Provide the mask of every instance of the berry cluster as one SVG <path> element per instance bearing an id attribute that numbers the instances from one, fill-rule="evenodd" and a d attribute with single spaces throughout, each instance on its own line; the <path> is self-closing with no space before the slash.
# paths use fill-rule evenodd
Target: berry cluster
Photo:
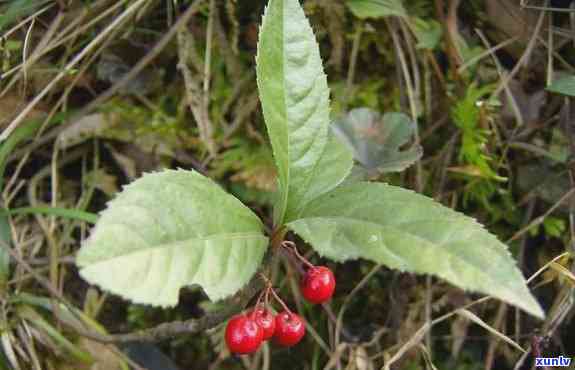
<path id="1" fill-rule="evenodd" d="M 298 343 L 305 334 L 305 324 L 300 316 L 292 312 L 274 290 L 269 280 L 263 274 L 262 277 L 268 285 L 260 295 L 254 308 L 248 312 L 234 316 L 228 322 L 225 333 L 226 344 L 231 352 L 237 354 L 248 354 L 256 352 L 263 341 L 271 339 L 280 346 L 289 347 Z M 300 289 L 303 296 L 308 302 L 316 304 L 323 303 L 330 299 L 335 289 L 335 278 L 332 271 L 324 266 L 315 266 L 299 254 L 293 243 L 283 241 L 282 246 L 289 250 L 294 256 L 302 262 L 306 269 L 300 284 Z M 276 315 L 268 308 L 270 295 L 282 306 L 283 310 Z"/>
<path id="2" fill-rule="evenodd" d="M 303 337 L 305 333 L 305 325 L 301 317 L 291 311 L 279 297 L 273 289 L 267 278 L 264 277 L 268 283 L 266 290 L 260 294 L 258 301 L 253 309 L 246 313 L 234 316 L 227 324 L 225 335 L 226 344 L 231 352 L 237 354 L 248 354 L 257 351 L 262 342 L 271 339 L 279 345 L 288 347 L 297 344 Z M 270 293 L 281 305 L 283 310 L 275 316 L 268 307 Z M 265 296 L 265 303 L 262 303 L 262 296 Z"/>

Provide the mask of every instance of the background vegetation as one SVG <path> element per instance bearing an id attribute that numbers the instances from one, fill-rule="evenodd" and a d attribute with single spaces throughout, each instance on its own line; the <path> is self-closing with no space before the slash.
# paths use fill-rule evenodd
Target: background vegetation
<path id="1" fill-rule="evenodd" d="M 178 308 L 163 310 L 130 304 L 87 285 L 78 275 L 73 258 L 99 212 L 121 187 L 146 172 L 167 167 L 192 168 L 215 179 L 271 223 L 270 200 L 275 187 L 275 171 L 257 94 L 254 64 L 258 30 L 265 0 L 244 0 L 17 0 L 0 2 L 0 184 L 2 208 L 0 232 L 0 369 L 379 369 L 386 364 L 395 369 L 530 369 L 533 354 L 575 356 L 573 239 L 575 230 L 573 189 L 575 142 L 573 7 L 570 1 L 458 0 L 309 0 L 302 2 L 318 38 L 332 94 L 333 121 L 355 121 L 369 128 L 359 137 L 369 149 L 359 160 L 372 178 L 414 189 L 477 219 L 507 243 L 548 315 L 543 323 L 493 299 L 462 312 L 456 310 L 480 298 L 436 279 L 399 273 L 360 260 L 332 266 L 339 281 L 334 301 L 322 308 L 305 305 L 297 291 L 297 274 L 287 265 L 277 269 L 276 284 L 282 295 L 313 324 L 304 344 L 288 350 L 267 346 L 254 357 L 231 357 L 222 344 L 222 328 L 157 343 L 102 343 L 82 335 L 84 326 L 101 333 L 131 332 L 175 320 L 198 318 L 219 308 L 196 289 L 183 290 Z M 404 112 L 414 123 L 406 139 L 397 141 L 381 133 L 392 112 Z M 404 172 L 388 171 L 420 157 L 422 158 Z M 380 161 L 381 147 L 395 162 Z M 310 253 L 313 262 L 323 262 Z"/>

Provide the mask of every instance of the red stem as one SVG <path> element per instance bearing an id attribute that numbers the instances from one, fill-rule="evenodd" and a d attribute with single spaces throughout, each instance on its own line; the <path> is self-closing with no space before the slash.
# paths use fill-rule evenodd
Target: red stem
<path id="1" fill-rule="evenodd" d="M 281 305 L 283 309 L 289 313 L 291 316 L 292 312 L 291 311 L 285 303 L 277 294 L 273 288 L 271 282 L 264 274 L 260 273 L 260 277 L 265 281 L 268 287 L 266 291 L 272 292 L 271 293 L 277 302 Z"/>
<path id="2" fill-rule="evenodd" d="M 283 308 L 286 311 L 291 315 L 292 313 L 290 309 L 287 306 L 283 300 L 279 297 L 275 291 L 276 290 L 271 289 L 271 292 L 274 297 Z"/>
<path id="3" fill-rule="evenodd" d="M 299 253 L 296 247 L 295 243 L 294 243 L 290 241 L 283 241 L 281 245 L 285 248 L 290 250 L 301 262 L 309 268 L 311 268 L 315 267 L 315 266 Z"/>
<path id="4" fill-rule="evenodd" d="M 266 289 L 265 294 L 264 303 L 266 307 L 269 306 L 269 295 L 272 288 L 273 287 L 269 286 Z"/>
<path id="5" fill-rule="evenodd" d="M 264 295 L 265 291 L 266 290 L 262 290 L 262 291 L 258 297 L 258 298 L 255 305 L 255 309 L 254 311 L 258 309 L 261 304 L 261 301 Z"/>

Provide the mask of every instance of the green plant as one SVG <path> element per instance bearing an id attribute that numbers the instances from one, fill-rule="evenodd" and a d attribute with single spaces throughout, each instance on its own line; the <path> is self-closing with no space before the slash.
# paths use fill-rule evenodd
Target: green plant
<path id="1" fill-rule="evenodd" d="M 42 0 L 38 1 L 30 0 L 16 0 L 12 2 L 6 2 L 7 5 L 0 6 L 1 13 L 0 14 L 0 31 L 3 31 L 6 26 L 12 23 L 16 19 L 21 16 L 28 15 L 32 13 L 42 6 L 48 3 L 50 0 Z"/>
<path id="2" fill-rule="evenodd" d="M 489 141 L 493 135 L 487 127 L 485 116 L 489 108 L 489 102 L 481 102 L 481 98 L 492 91 L 494 87 L 489 85 L 479 87 L 476 83 L 471 83 L 467 88 L 465 95 L 455 103 L 451 111 L 451 116 L 455 124 L 461 131 L 461 145 L 458 158 L 461 165 L 453 170 L 462 174 L 467 182 L 466 187 L 467 191 L 463 193 L 463 201 L 465 205 L 470 201 L 477 201 L 487 210 L 492 218 L 497 219 L 509 213 L 509 209 L 496 202 L 491 202 L 498 190 L 498 182 L 503 183 L 508 180 L 497 173 L 499 164 L 497 158 L 491 157 Z"/>
<path id="3" fill-rule="evenodd" d="M 494 88 L 489 85 L 480 88 L 475 84 L 470 84 L 464 97 L 455 103 L 451 113 L 454 122 L 462 132 L 462 141 L 459 156 L 460 161 L 464 164 L 472 167 L 476 176 L 483 178 L 504 181 L 506 180 L 500 177 L 492 167 L 490 158 L 485 149 L 488 142 L 488 138 L 489 132 L 480 125 L 481 108 L 478 104 L 482 96 L 490 92 Z"/>
<path id="4" fill-rule="evenodd" d="M 271 234 L 266 236 L 261 220 L 248 208 L 209 179 L 194 171 L 168 170 L 146 175 L 124 188 L 102 213 L 92 234 L 78 254 L 77 261 L 81 275 L 88 281 L 134 302 L 160 306 L 176 306 L 180 287 L 199 285 L 211 300 L 219 300 L 235 293 L 248 283 L 259 268 L 270 243 L 270 253 L 277 253 L 288 231 L 295 232 L 323 256 L 339 262 L 362 258 L 403 271 L 436 275 L 464 289 L 486 293 L 516 306 L 537 317 L 543 317 L 544 313 L 528 289 L 525 281 L 505 245 L 474 220 L 415 192 L 381 183 L 345 181 L 352 167 L 352 153 L 329 130 L 329 91 L 318 48 L 311 28 L 297 0 L 270 0 L 261 25 L 257 59 L 257 78 L 260 98 L 278 172 L 278 189 L 274 207 L 274 222 Z"/>

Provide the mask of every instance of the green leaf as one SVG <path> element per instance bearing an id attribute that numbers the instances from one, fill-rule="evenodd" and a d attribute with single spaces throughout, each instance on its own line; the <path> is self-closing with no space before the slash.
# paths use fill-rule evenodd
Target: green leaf
<path id="1" fill-rule="evenodd" d="M 8 217 L 4 214 L 0 212 L 0 295 L 2 295 L 5 291 L 10 274 L 10 255 L 8 249 L 11 247 L 12 239 L 10 226 L 8 221 Z"/>
<path id="2" fill-rule="evenodd" d="M 259 94 L 278 172 L 279 182 L 279 196 L 276 206 L 275 222 L 280 225 L 285 221 L 296 219 L 303 208 L 309 201 L 338 185 L 346 176 L 352 165 L 351 155 L 344 146 L 329 136 L 329 91 L 315 37 L 298 0 L 270 0 L 265 12 L 260 31 L 257 59 L 257 77 Z"/>
<path id="3" fill-rule="evenodd" d="M 41 6 L 51 1 L 49 0 L 15 0 L 10 3 L 10 5 L 2 8 L 0 8 L 0 30 L 2 30 L 8 25 L 12 23 L 19 17 L 20 17 L 32 14 L 35 11 Z"/>
<path id="4" fill-rule="evenodd" d="M 439 44 L 441 40 L 443 33 L 442 25 L 438 22 L 434 20 L 425 20 L 418 18 L 414 18 L 412 22 L 412 28 L 418 41 L 417 46 L 418 49 L 423 49 L 432 50 L 436 48 Z"/>
<path id="5" fill-rule="evenodd" d="M 402 171 L 417 161 L 422 155 L 421 147 L 414 145 L 404 150 L 399 149 L 414 137 L 416 126 L 404 113 L 387 113 L 382 117 L 376 112 L 367 108 L 359 108 L 351 111 L 342 119 L 338 120 L 331 126 L 336 135 L 352 150 L 354 158 L 371 174 L 375 172 L 393 172 Z"/>
<path id="6" fill-rule="evenodd" d="M 78 254 L 77 263 L 81 268 L 80 273 L 86 280 L 134 302 L 162 306 L 175 306 L 178 301 L 178 292 L 181 287 L 196 284 L 202 287 L 211 300 L 217 300 L 233 294 L 248 282 L 259 266 L 267 246 L 267 239 L 262 233 L 262 224 L 258 217 L 234 197 L 228 194 L 209 179 L 195 172 L 180 170 L 167 170 L 146 175 L 126 187 L 108 206 L 102 214 L 92 234 Z"/>
<path id="7" fill-rule="evenodd" d="M 288 227 L 297 233 L 322 255 L 338 261 L 363 258 L 403 271 L 432 274 L 440 277 L 461 288 L 488 294 L 514 305 L 538 317 L 543 317 L 543 312 L 537 302 L 529 292 L 522 274 L 516 266 L 505 245 L 473 219 L 443 206 L 429 198 L 411 191 L 384 184 L 362 182 L 341 187 L 317 199 L 306 208 L 301 219 L 289 223 Z"/>
<path id="8" fill-rule="evenodd" d="M 402 0 L 348 0 L 346 4 L 355 16 L 362 19 L 369 18 L 376 18 L 388 16 L 393 16 L 406 17 L 407 15 Z"/>
<path id="9" fill-rule="evenodd" d="M 575 75 L 571 75 L 555 80 L 551 85 L 547 87 L 547 90 L 556 93 L 563 94 L 569 96 L 575 96 Z"/>

